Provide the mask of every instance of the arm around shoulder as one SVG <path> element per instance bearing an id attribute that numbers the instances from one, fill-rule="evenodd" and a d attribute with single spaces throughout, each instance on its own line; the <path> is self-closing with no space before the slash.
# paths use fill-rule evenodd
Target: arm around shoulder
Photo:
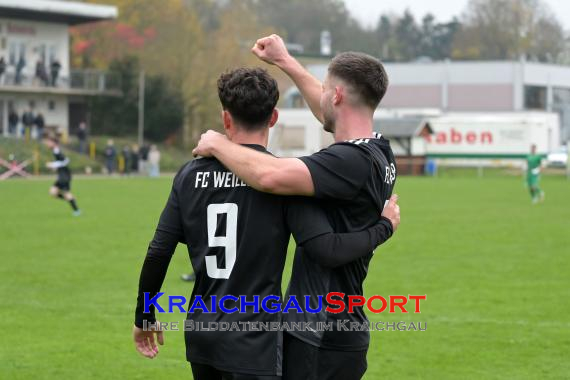
<path id="1" fill-rule="evenodd" d="M 265 192 L 282 195 L 291 195 L 314 196 L 314 187 L 310 171 L 303 161 L 296 158 L 273 158 L 273 164 L 265 169 L 261 174 L 259 178 L 259 190 Z"/>

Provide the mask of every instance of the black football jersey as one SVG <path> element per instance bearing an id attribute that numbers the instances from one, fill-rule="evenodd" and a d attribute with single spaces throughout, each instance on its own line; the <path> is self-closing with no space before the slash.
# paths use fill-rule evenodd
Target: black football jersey
<path id="1" fill-rule="evenodd" d="M 392 193 L 396 179 L 396 171 L 395 160 L 388 140 L 375 133 L 374 138 L 366 138 L 337 143 L 310 156 L 300 158 L 309 168 L 315 188 L 315 196 L 320 199 L 335 232 L 351 232 L 366 229 L 375 223 Z M 312 308 L 318 307 L 317 296 L 323 296 L 323 309 L 319 314 L 291 312 L 283 315 L 285 322 L 333 322 L 333 331 L 293 331 L 293 335 L 306 342 L 323 348 L 345 350 L 365 350 L 369 344 L 369 331 L 362 332 L 337 330 L 337 320 L 348 320 L 347 327 L 352 322 L 365 323 L 367 319 L 361 307 L 356 307 L 354 313 L 348 313 L 347 307 L 343 313 L 334 314 L 324 311 L 327 305 L 325 298 L 328 292 L 341 292 L 347 295 L 363 295 L 363 285 L 373 253 L 337 268 L 326 268 L 318 264 L 302 252 L 302 248 L 296 251 L 291 281 L 288 290 L 288 295 L 295 295 L 299 300 L 307 295 L 311 296 Z M 344 304 L 348 304 L 347 297 Z"/>
<path id="2" fill-rule="evenodd" d="M 172 191 L 157 228 L 177 235 L 180 242 L 187 243 L 190 258 L 196 275 L 196 279 L 189 307 L 199 295 L 210 310 L 213 298 L 218 302 L 222 297 L 230 295 L 239 299 L 224 302 L 226 308 L 242 308 L 240 295 L 248 295 L 247 301 L 253 301 L 253 294 L 261 299 L 272 295 L 281 297 L 281 279 L 291 232 L 297 244 L 332 231 L 325 212 L 312 200 L 298 197 L 285 197 L 259 192 L 246 185 L 214 158 L 201 158 L 191 162 L 181 169 L 174 180 Z M 215 366 L 219 369 L 231 372 L 265 375 L 281 374 L 282 333 L 273 331 L 243 331 L 242 324 L 239 331 L 185 331 L 188 361 Z M 217 312 L 207 313 L 199 309 L 189 310 L 187 317 L 195 325 L 208 326 L 209 322 L 246 323 L 261 322 L 265 323 L 280 322 L 280 313 L 255 312 L 254 307 L 248 306 L 244 312 L 222 313 L 218 307 Z M 265 151 L 262 146 L 250 145 L 254 150 Z"/>
<path id="3" fill-rule="evenodd" d="M 69 164 L 69 160 L 64 154 L 60 147 L 56 147 L 51 151 L 54 157 L 54 161 L 58 176 L 58 178 L 64 180 L 69 181 L 71 177 L 71 173 L 68 166 Z"/>

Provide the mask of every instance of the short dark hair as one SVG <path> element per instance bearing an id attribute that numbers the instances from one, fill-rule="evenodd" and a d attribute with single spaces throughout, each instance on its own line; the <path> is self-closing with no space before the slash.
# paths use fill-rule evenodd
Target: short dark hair
<path id="1" fill-rule="evenodd" d="M 389 82 L 387 74 L 381 62 L 377 59 L 367 54 L 355 52 L 344 52 L 336 56 L 332 61 L 328 68 L 329 74 L 342 80 L 353 87 L 361 102 L 372 109 L 376 109 L 386 92 Z"/>
<path id="2" fill-rule="evenodd" d="M 264 128 L 269 121 L 279 98 L 279 93 L 277 83 L 274 78 L 270 76 L 266 70 L 259 68 L 239 68 L 223 73 L 219 78 L 217 83 L 219 99 L 224 110 L 226 110 L 245 128 L 252 130 Z"/>

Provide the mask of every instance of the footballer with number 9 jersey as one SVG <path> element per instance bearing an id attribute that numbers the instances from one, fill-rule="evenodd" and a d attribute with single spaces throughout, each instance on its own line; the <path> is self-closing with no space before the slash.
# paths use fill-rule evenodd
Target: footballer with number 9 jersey
<path id="1" fill-rule="evenodd" d="M 358 230 L 334 233 L 325 212 L 315 201 L 300 197 L 284 197 L 260 192 L 250 187 L 215 158 L 201 158 L 186 164 L 176 175 L 168 201 L 162 213 L 153 239 L 150 244 L 141 273 L 133 333 L 136 347 L 144 355 L 151 358 L 158 354 L 154 334 L 162 344 L 163 334 L 159 331 L 143 331 L 144 321 L 152 323 L 156 320 L 153 309 L 144 310 L 145 292 L 148 300 L 159 292 L 172 255 L 178 242 L 186 243 L 196 276 L 196 280 L 189 306 L 202 299 L 204 307 L 188 308 L 188 319 L 195 323 L 209 326 L 209 322 L 222 323 L 275 323 L 281 321 L 281 314 L 268 312 L 255 307 L 255 299 L 281 298 L 281 280 L 290 233 L 306 256 L 326 266 L 341 266 L 365 256 L 379 244 L 387 240 L 399 223 L 399 210 L 394 200 L 381 216 L 378 207 L 375 222 Z M 187 360 L 191 363 L 194 379 L 277 379 L 282 375 L 282 333 L 275 331 L 244 330 L 216 331 L 200 331 L 194 329 L 185 331 Z M 223 109 L 222 119 L 228 138 L 248 150 L 270 156 L 265 149 L 269 129 L 277 120 L 276 104 L 278 99 L 277 83 L 265 70 L 242 68 L 223 74 L 218 81 L 218 92 Z"/>
<path id="2" fill-rule="evenodd" d="M 360 231 L 377 223 L 377 216 L 391 197 L 396 179 L 396 169 L 394 157 L 388 141 L 381 136 L 373 133 L 373 114 L 387 90 L 388 77 L 380 60 L 361 53 L 342 53 L 336 56 L 329 65 L 327 77 L 322 84 L 289 54 L 282 39 L 275 34 L 258 40 L 251 50 L 257 57 L 280 68 L 295 82 L 313 113 L 323 124 L 325 130 L 334 134 L 335 144 L 310 156 L 300 158 L 276 158 L 251 151 L 231 142 L 224 136 L 210 130 L 203 135 L 193 154 L 204 156 L 214 156 L 249 185 L 258 190 L 274 194 L 312 196 L 318 198 L 325 209 L 335 231 L 342 232 Z M 368 321 L 361 307 L 356 307 L 354 313 L 342 312 L 335 314 L 322 311 L 318 314 L 306 313 L 284 313 L 284 321 L 333 322 L 333 331 L 294 331 L 284 333 L 284 379 L 335 379 L 344 380 L 361 379 L 367 368 L 366 356 L 370 338 L 368 331 L 343 331 L 337 328 L 337 321 L 358 322 L 361 326 Z M 309 295 L 311 299 L 333 292 L 363 296 L 363 284 L 374 252 L 339 267 L 329 269 L 297 249 L 288 293 L 299 298 Z"/>

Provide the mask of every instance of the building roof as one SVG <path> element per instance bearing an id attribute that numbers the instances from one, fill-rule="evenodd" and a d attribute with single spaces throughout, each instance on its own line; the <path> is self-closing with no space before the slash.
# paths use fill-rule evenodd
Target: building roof
<path id="1" fill-rule="evenodd" d="M 59 23 L 73 25 L 105 20 L 114 19 L 118 16 L 118 12 L 117 7 L 113 6 L 81 3 L 71 1 L 49 0 L 0 0 L 0 17 L 4 18 Z"/>
<path id="2" fill-rule="evenodd" d="M 555 64 L 526 61 L 522 59 L 517 61 L 508 60 L 502 61 L 453 61 L 415 62 L 393 62 L 383 63 L 390 80 L 390 85 L 389 89 L 398 86 L 457 85 L 506 84 L 521 83 L 527 85 L 565 87 L 570 87 L 570 66 Z M 326 77 L 328 70 L 328 63 L 307 64 L 308 71 L 322 81 Z"/>
<path id="3" fill-rule="evenodd" d="M 374 130 L 379 132 L 387 138 L 410 138 L 420 136 L 424 134 L 432 134 L 433 130 L 428 122 L 421 118 L 408 117 L 410 118 L 388 118 L 374 119 Z"/>

